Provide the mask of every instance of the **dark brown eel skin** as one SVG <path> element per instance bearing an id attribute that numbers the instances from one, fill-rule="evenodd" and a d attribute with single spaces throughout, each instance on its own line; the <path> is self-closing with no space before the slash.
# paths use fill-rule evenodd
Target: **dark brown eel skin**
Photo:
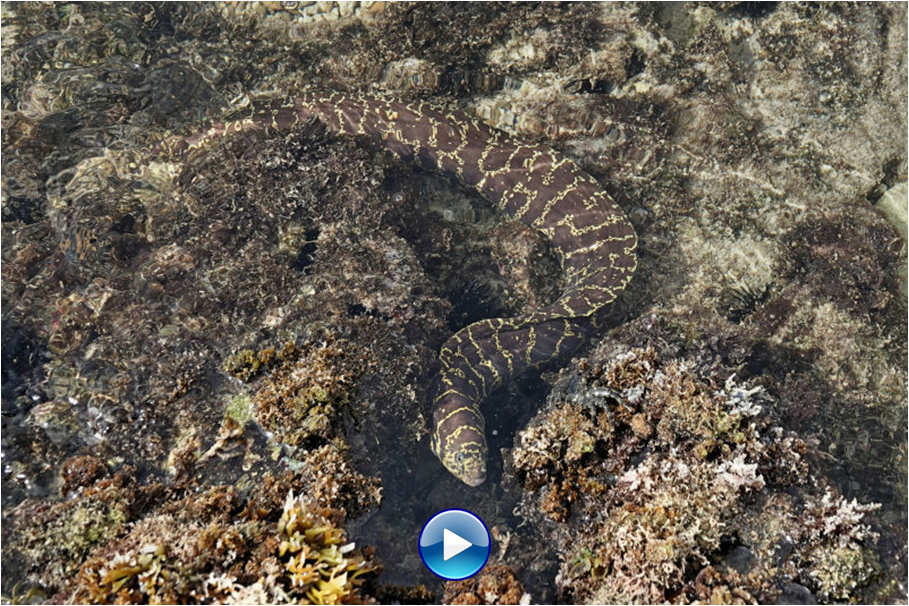
<path id="1" fill-rule="evenodd" d="M 508 214 L 545 235 L 558 258 L 566 278 L 564 291 L 554 303 L 517 317 L 484 319 L 459 330 L 444 343 L 439 354 L 440 368 L 434 384 L 432 450 L 449 471 L 471 487 L 485 482 L 487 450 L 484 418 L 479 406 L 493 390 L 529 367 L 537 367 L 574 351 L 582 342 L 598 310 L 613 302 L 629 282 L 636 267 L 636 234 L 625 214 L 595 179 L 570 160 L 541 145 L 523 143 L 459 111 L 448 111 L 424 102 L 403 103 L 372 96 L 328 93 L 304 95 L 290 100 L 251 104 L 238 120 L 211 124 L 205 131 L 171 145 L 169 150 L 180 155 L 232 132 L 255 130 L 268 134 L 284 132 L 315 118 L 339 135 L 365 135 L 380 141 L 399 158 L 432 170 L 453 175 Z"/>

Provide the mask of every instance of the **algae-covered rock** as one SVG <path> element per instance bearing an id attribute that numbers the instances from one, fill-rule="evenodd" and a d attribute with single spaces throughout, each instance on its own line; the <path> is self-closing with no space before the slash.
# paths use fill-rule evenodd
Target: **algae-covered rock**
<path id="1" fill-rule="evenodd" d="M 523 587 L 509 567 L 499 564 L 485 567 L 480 573 L 470 579 L 462 581 L 449 581 L 446 585 L 442 603 L 449 604 L 530 604 L 530 595 L 523 592 Z"/>
<path id="2" fill-rule="evenodd" d="M 54 601 L 79 600 L 268 602 L 325 598 L 437 601 L 443 590 L 400 536 L 425 522 L 426 507 L 466 507 L 483 513 L 509 566 L 460 594 L 465 600 L 520 599 L 516 587 L 542 601 L 905 601 L 906 533 L 906 8 L 903 4 L 697 3 L 309 3 L 3 4 L 2 255 L 3 342 L 3 597 Z M 564 375 L 522 378 L 493 397 L 486 409 L 491 450 L 490 480 L 479 490 L 456 486 L 428 451 L 428 394 L 439 345 L 454 331 L 479 318 L 517 314 L 550 301 L 563 285 L 545 238 L 508 220 L 450 180 L 400 163 L 369 141 L 329 136 L 317 122 L 269 139 L 243 132 L 212 138 L 185 156 L 168 155 L 162 142 L 195 135 L 264 97 L 291 97 L 303 88 L 382 94 L 460 109 L 520 138 L 551 145 L 593 174 L 628 214 L 640 238 L 636 278 L 594 335 L 586 357 L 566 362 Z M 314 576 L 303 546 L 332 551 L 323 534 L 279 556 L 281 519 L 290 490 L 318 502 L 293 500 L 288 510 L 378 549 L 386 568 L 373 585 Z"/>
<path id="3" fill-rule="evenodd" d="M 587 603 L 685 602 L 703 600 L 740 603 L 778 599 L 781 584 L 806 579 L 817 597 L 834 600 L 852 599 L 874 582 L 879 571 L 873 549 L 878 539 L 865 518 L 880 506 L 844 500 L 829 487 L 818 497 L 813 467 L 818 455 L 816 442 L 807 442 L 771 422 L 774 403 L 762 387 L 739 383 L 733 374 L 720 384 L 692 360 L 662 360 L 652 348 L 619 351 L 603 348 L 583 364 L 580 376 L 566 375 L 556 384 L 548 405 L 514 441 L 513 470 L 526 492 L 519 510 L 530 520 L 542 515 L 561 523 L 563 528 L 552 531 L 562 562 L 557 581 L 565 599 Z M 787 541 L 788 551 L 783 565 L 779 560 L 780 539 Z M 775 502 L 786 509 L 784 513 L 764 506 Z M 791 498 L 793 490 L 802 495 L 798 500 Z"/>
<path id="4" fill-rule="evenodd" d="M 124 533 L 97 550 L 80 565 L 73 580 L 57 585 L 59 596 L 90 603 L 130 602 L 135 603 L 208 601 L 213 602 L 300 603 L 340 603 L 368 601 L 363 582 L 381 569 L 369 549 L 358 549 L 347 538 L 342 526 L 358 490 L 371 482 L 347 467 L 343 457 L 324 451 L 310 458 L 301 474 L 266 475 L 247 495 L 240 495 L 232 486 L 218 486 L 182 497 L 174 495 L 162 500 Z M 294 497 L 294 486 L 309 496 Z M 353 510 L 376 505 L 372 503 L 356 505 Z"/>
<path id="5" fill-rule="evenodd" d="M 33 587 L 40 587 L 46 595 L 50 589 L 57 589 L 73 576 L 87 556 L 95 549 L 121 536 L 135 517 L 135 504 L 143 493 L 154 495 L 155 487 L 147 487 L 144 491 L 137 486 L 132 469 L 123 469 L 109 477 L 102 471 L 92 471 L 79 481 L 74 478 L 79 462 L 70 460 L 66 468 L 67 486 L 73 487 L 73 481 L 83 485 L 83 490 L 73 499 L 55 503 L 42 500 L 26 500 L 4 515 L 4 532 L 14 537 L 8 558 L 4 565 L 15 564 L 23 570 Z M 88 481 L 91 476 L 102 475 L 94 482 Z"/>

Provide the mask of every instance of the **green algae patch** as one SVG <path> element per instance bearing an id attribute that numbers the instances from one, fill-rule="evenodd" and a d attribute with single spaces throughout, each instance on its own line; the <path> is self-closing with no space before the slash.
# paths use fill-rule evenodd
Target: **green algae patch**
<path id="1" fill-rule="evenodd" d="M 229 399 L 225 409 L 225 416 L 233 420 L 242 427 L 250 420 L 254 417 L 254 405 L 252 400 L 247 394 L 239 394 Z"/>
<path id="2" fill-rule="evenodd" d="M 257 352 L 250 349 L 241 350 L 228 356 L 224 364 L 224 370 L 230 374 L 245 382 L 257 376 L 261 372 L 270 368 L 278 361 L 283 360 L 285 356 L 295 356 L 296 350 L 293 343 L 288 343 L 278 352 L 272 347 L 266 348 Z"/>

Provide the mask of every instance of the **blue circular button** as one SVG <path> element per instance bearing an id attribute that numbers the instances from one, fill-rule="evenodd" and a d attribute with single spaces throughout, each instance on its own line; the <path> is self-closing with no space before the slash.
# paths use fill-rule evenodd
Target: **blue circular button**
<path id="1" fill-rule="evenodd" d="M 426 522 L 420 534 L 419 543 L 419 553 L 426 567 L 437 576 L 447 580 L 461 580 L 473 576 L 484 567 L 490 555 L 491 545 L 489 531 L 479 517 L 468 511 L 461 509 L 447 509 L 436 514 Z"/>

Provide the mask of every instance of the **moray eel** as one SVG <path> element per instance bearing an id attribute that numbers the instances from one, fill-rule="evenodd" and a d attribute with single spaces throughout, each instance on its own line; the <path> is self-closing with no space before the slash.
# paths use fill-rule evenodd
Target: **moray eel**
<path id="1" fill-rule="evenodd" d="M 628 284 L 636 267 L 636 234 L 625 214 L 595 179 L 570 160 L 541 145 L 523 143 L 459 111 L 448 111 L 424 102 L 403 103 L 370 96 L 334 93 L 305 95 L 287 101 L 252 104 L 238 120 L 211 124 L 196 136 L 181 139 L 172 151 L 183 153 L 233 131 L 260 130 L 267 134 L 287 131 L 315 117 L 338 135 L 365 135 L 379 141 L 399 158 L 455 177 L 514 218 L 541 232 L 551 243 L 566 278 L 564 291 L 554 303 L 515 318 L 494 318 L 478 321 L 456 332 L 442 345 L 432 396 L 433 418 L 431 449 L 449 472 L 471 487 L 485 482 L 487 449 L 481 404 L 493 390 L 529 367 L 537 367 L 576 350 L 595 321 L 596 312 L 616 299 Z"/>

